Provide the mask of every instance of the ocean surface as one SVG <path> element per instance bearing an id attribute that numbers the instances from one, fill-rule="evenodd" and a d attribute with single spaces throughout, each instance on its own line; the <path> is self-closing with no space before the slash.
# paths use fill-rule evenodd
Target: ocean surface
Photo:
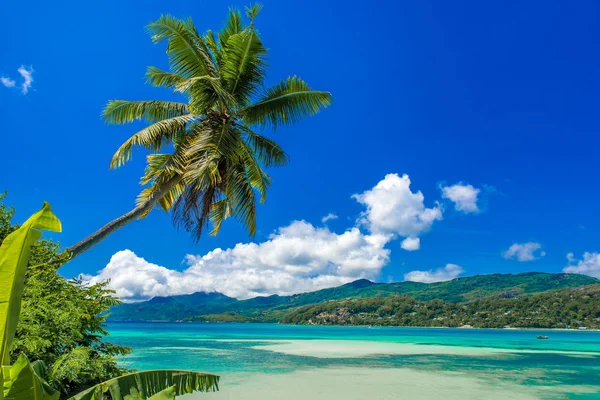
<path id="1" fill-rule="evenodd" d="M 220 391 L 216 393 L 201 393 L 182 397 L 188 399 L 326 399 L 330 400 L 381 399 L 600 399 L 600 332 L 570 331 L 355 327 L 296 326 L 270 324 L 121 323 L 120 323 L 109 323 L 110 342 L 133 347 L 133 353 L 122 359 L 123 366 L 138 369 L 187 369 L 214 373 L 221 376 Z M 548 340 L 538 340 L 536 335 L 548 335 Z"/>

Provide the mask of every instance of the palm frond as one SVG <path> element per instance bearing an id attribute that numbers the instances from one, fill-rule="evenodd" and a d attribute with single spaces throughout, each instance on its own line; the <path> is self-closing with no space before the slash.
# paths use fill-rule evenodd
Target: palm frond
<path id="1" fill-rule="evenodd" d="M 168 192 L 163 195 L 158 201 L 158 205 L 163 211 L 168 212 L 171 210 L 176 202 L 185 190 L 186 185 L 181 182 L 176 185 Z M 145 188 L 139 194 L 136 199 L 136 205 L 138 206 L 145 203 L 147 201 L 161 188 L 157 185 L 153 185 Z M 148 212 L 140 216 L 140 218 L 145 218 L 151 210 L 148 210 Z"/>
<path id="2" fill-rule="evenodd" d="M 133 147 L 143 147 L 152 151 L 158 151 L 170 140 L 175 136 L 182 133 L 186 130 L 188 124 L 196 119 L 193 115 L 189 114 L 161 120 L 143 129 L 135 134 L 122 144 L 112 157 L 110 164 L 110 168 L 118 168 L 131 159 Z"/>
<path id="3" fill-rule="evenodd" d="M 179 84 L 185 81 L 187 79 L 180 75 L 162 70 L 155 67 L 149 66 L 145 75 L 146 82 L 156 87 L 162 87 L 169 88 L 174 87 Z"/>
<path id="4" fill-rule="evenodd" d="M 172 154 L 152 154 L 147 156 L 147 165 L 143 176 L 139 182 L 143 185 L 151 185 L 143 189 L 136 199 L 136 205 L 139 206 L 143 204 L 149 199 L 164 185 L 172 179 L 180 177 L 179 183 L 159 199 L 158 204 L 164 211 L 169 211 L 174 204 L 185 189 L 185 185 L 182 178 L 185 170 L 185 158 L 181 152 L 176 151 Z"/>
<path id="5" fill-rule="evenodd" d="M 221 227 L 224 220 L 232 216 L 233 212 L 230 202 L 226 197 L 213 203 L 211 208 L 210 213 L 209 219 L 213 226 L 213 228 L 210 233 L 211 237 L 217 235 Z"/>
<path id="6" fill-rule="evenodd" d="M 220 71 L 228 91 L 243 105 L 247 104 L 252 96 L 256 93 L 266 74 L 266 65 L 265 61 L 266 51 L 252 24 L 243 31 L 229 37 L 223 52 L 223 62 Z"/>
<path id="7" fill-rule="evenodd" d="M 173 139 L 174 151 L 169 154 L 151 154 L 147 156 L 147 164 L 145 172 L 140 181 L 142 185 L 150 185 L 142 190 L 142 192 L 138 195 L 136 203 L 139 207 L 147 201 L 165 186 L 170 184 L 173 179 L 177 179 L 178 183 L 173 187 L 159 199 L 158 204 L 164 211 L 169 211 L 177 200 L 185 190 L 184 176 L 186 171 L 188 162 L 186 150 L 194 135 L 186 133 L 176 135 Z"/>
<path id="8" fill-rule="evenodd" d="M 158 121 L 184 115 L 189 113 L 188 105 L 184 103 L 165 101 L 137 101 L 113 100 L 108 102 L 103 112 L 103 117 L 107 123 L 118 124 L 130 123 L 136 120 L 145 120 L 150 123 L 154 123 Z"/>
<path id="9" fill-rule="evenodd" d="M 217 67 L 221 65 L 221 53 L 219 44 L 218 39 L 215 35 L 212 30 L 208 30 L 204 36 L 204 40 L 213 58 L 214 63 Z"/>
<path id="10" fill-rule="evenodd" d="M 258 15 L 262 9 L 263 5 L 259 3 L 256 3 L 251 6 L 245 8 L 246 15 L 248 19 L 252 22 L 254 22 L 254 20 Z"/>
<path id="11" fill-rule="evenodd" d="M 206 75 L 217 76 L 217 71 L 205 42 L 196 30 L 191 18 L 183 20 L 178 19 L 169 15 L 163 15 L 158 20 L 147 25 L 146 29 L 156 44 L 168 39 L 167 53 L 169 57 L 172 72 L 187 78 Z"/>
<path id="12" fill-rule="evenodd" d="M 260 202 L 263 203 L 266 201 L 266 197 L 267 191 L 271 184 L 271 178 L 261 167 L 254 156 L 251 148 L 247 146 L 245 142 L 241 142 L 241 153 L 246 175 L 249 183 L 252 187 L 260 193 Z"/>
<path id="13" fill-rule="evenodd" d="M 238 113 L 247 125 L 257 125 L 263 127 L 270 125 L 275 129 L 281 125 L 293 124 L 305 117 L 314 115 L 332 103 L 332 95 L 328 92 L 312 90 L 304 81 L 293 75 L 272 88 L 267 89 L 262 97 L 254 103 L 240 110 Z"/>
<path id="14" fill-rule="evenodd" d="M 182 175 L 186 165 L 177 160 L 176 154 L 151 154 L 147 156 L 147 161 L 145 173 L 140 180 L 140 185 L 146 185 L 152 182 L 160 179 L 163 175 L 169 178 L 175 175 Z"/>
<path id="15" fill-rule="evenodd" d="M 88 389 L 70 398 L 69 400 L 101 400 L 106 399 L 106 393 L 110 394 L 111 398 L 116 399 L 127 398 L 133 400 L 143 400 L 155 395 L 169 388 L 174 388 L 175 395 L 181 395 L 196 392 L 194 391 L 208 392 L 218 390 L 218 385 L 219 377 L 215 375 L 188 371 L 170 370 L 156 370 L 131 373 L 106 381 Z"/>
<path id="16" fill-rule="evenodd" d="M 230 8 L 229 10 L 227 19 L 225 25 L 221 31 L 218 35 L 220 45 L 222 49 L 226 48 L 229 37 L 239 33 L 245 29 L 245 27 L 242 21 L 241 14 L 239 10 L 234 8 Z"/>
<path id="17" fill-rule="evenodd" d="M 176 227 L 183 228 L 192 235 L 193 240 L 197 241 L 201 238 L 202 234 L 210 219 L 212 206 L 221 197 L 220 188 L 213 186 L 204 187 L 195 185 L 187 185 L 184 191 L 174 204 L 172 210 L 172 221 Z"/>
<path id="18" fill-rule="evenodd" d="M 176 90 L 182 93 L 190 95 L 190 103 L 194 110 L 199 114 L 205 114 L 214 108 L 228 110 L 234 106 L 236 100 L 222 86 L 220 78 L 206 75 L 204 76 L 194 77 L 181 82 L 176 86 Z"/>
<path id="19" fill-rule="evenodd" d="M 242 222 L 251 236 L 256 235 L 256 202 L 254 189 L 251 184 L 248 178 L 245 164 L 239 163 L 237 165 L 230 167 L 227 178 L 224 181 L 226 185 L 223 190 L 225 196 L 230 202 L 233 214 L 236 218 Z"/>
<path id="20" fill-rule="evenodd" d="M 193 180 L 196 175 L 193 171 L 195 167 L 203 167 L 203 165 L 208 164 L 213 160 L 226 159 L 231 161 L 239 158 L 239 140 L 242 134 L 230 123 L 226 121 L 220 122 L 215 126 L 210 126 L 211 122 L 205 124 L 196 126 L 194 138 L 190 142 L 186 150 L 189 162 L 190 176 Z"/>
<path id="21" fill-rule="evenodd" d="M 274 141 L 249 129 L 242 125 L 240 125 L 240 129 L 242 129 L 245 134 L 245 141 L 250 148 L 252 153 L 257 159 L 261 163 L 266 167 L 277 166 L 283 166 L 287 164 L 289 160 L 287 153 Z"/>

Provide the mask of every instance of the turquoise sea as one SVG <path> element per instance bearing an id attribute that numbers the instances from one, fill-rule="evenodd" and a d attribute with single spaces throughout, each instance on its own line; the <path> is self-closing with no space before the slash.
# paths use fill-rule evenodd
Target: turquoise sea
<path id="1" fill-rule="evenodd" d="M 188 369 L 221 374 L 221 391 L 213 394 L 194 394 L 191 398 L 230 399 L 432 399 L 600 399 L 600 332 L 570 331 L 356 327 L 295 326 L 271 324 L 120 323 L 109 323 L 110 341 L 133 348 L 134 352 L 122 360 L 123 365 L 137 369 Z M 548 335 L 548 340 L 538 340 L 536 335 Z"/>

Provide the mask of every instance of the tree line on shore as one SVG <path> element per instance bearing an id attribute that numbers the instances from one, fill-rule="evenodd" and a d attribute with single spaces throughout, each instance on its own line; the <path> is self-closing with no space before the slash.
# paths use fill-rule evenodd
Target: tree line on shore
<path id="1" fill-rule="evenodd" d="M 331 301 L 316 305 L 301 307 L 283 316 L 280 322 L 292 324 L 343 325 L 403 326 L 424 327 L 457 327 L 468 325 L 479 328 L 501 328 L 505 327 L 534 328 L 572 328 L 600 329 L 600 285 L 596 284 L 573 289 L 566 289 L 546 292 L 520 298 L 507 298 L 495 297 L 459 303 L 454 303 L 438 300 L 418 301 L 408 296 L 395 296 L 384 298 L 365 298 Z"/>

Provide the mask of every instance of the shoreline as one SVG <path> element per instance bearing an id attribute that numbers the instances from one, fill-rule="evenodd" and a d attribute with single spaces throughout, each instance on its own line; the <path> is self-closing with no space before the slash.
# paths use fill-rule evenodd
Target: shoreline
<path id="1" fill-rule="evenodd" d="M 448 327 L 438 326 L 434 327 L 428 326 L 407 326 L 353 325 L 342 325 L 310 324 L 287 324 L 275 322 L 230 322 L 226 321 L 214 322 L 186 321 L 150 320 L 113 321 L 109 320 L 105 323 L 127 323 L 132 324 L 141 323 L 164 324 L 222 324 L 255 325 L 275 325 L 301 327 L 331 327 L 342 328 L 346 327 L 372 329 L 444 329 L 469 330 L 483 330 L 506 331 L 557 331 L 580 332 L 600 332 L 600 329 L 557 328 L 531 327 L 490 328 L 472 327 Z"/>

